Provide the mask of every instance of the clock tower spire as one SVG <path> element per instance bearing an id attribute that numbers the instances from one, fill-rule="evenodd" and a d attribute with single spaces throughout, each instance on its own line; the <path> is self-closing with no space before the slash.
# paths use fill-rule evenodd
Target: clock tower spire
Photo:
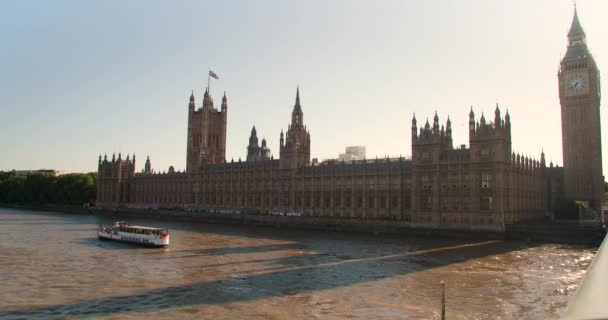
<path id="1" fill-rule="evenodd" d="M 561 62 L 558 74 L 559 93 L 561 108 L 565 197 L 569 200 L 576 200 L 587 201 L 591 207 L 601 213 L 601 203 L 604 190 L 602 164 L 600 113 L 600 80 L 599 71 L 586 43 L 586 35 L 579 20 L 578 13 L 575 6 L 573 19 L 568 34 L 568 45 L 566 53 Z"/>

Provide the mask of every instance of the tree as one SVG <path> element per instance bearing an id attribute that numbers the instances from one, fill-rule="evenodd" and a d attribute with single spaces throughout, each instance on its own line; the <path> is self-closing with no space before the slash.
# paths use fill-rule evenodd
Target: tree
<path id="1" fill-rule="evenodd" d="M 5 203 L 19 204 L 23 203 L 34 204 L 70 204 L 79 205 L 95 201 L 97 173 L 78 173 L 56 176 L 50 173 L 40 172 L 36 172 L 25 174 L 16 173 L 15 171 L 5 172 L 0 171 L 0 202 Z"/>

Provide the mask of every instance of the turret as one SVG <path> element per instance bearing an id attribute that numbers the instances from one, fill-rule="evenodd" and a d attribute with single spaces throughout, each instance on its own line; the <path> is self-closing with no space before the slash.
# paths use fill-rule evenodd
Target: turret
<path id="1" fill-rule="evenodd" d="M 283 130 L 281 130 L 280 137 L 280 146 L 283 147 L 284 145 L 284 135 Z"/>
<path id="2" fill-rule="evenodd" d="M 414 113 L 412 120 L 412 128 L 411 126 L 412 134 L 412 142 L 416 140 L 417 138 L 417 121 Z"/>
<path id="3" fill-rule="evenodd" d="M 247 161 L 255 161 L 259 160 L 261 155 L 260 148 L 258 144 L 258 141 L 257 132 L 254 124 L 252 128 L 247 149 Z"/>
<path id="4" fill-rule="evenodd" d="M 203 111 L 209 112 L 213 110 L 213 102 L 207 89 L 206 88 L 203 100 Z"/>
<path id="5" fill-rule="evenodd" d="M 297 88 L 295 104 L 292 113 L 292 118 L 291 125 L 294 126 L 302 126 L 303 124 L 303 114 L 300 102 L 299 87 L 299 85 Z"/>
<path id="6" fill-rule="evenodd" d="M 501 125 L 500 109 L 499 108 L 498 104 L 497 102 L 495 112 L 495 116 L 494 123 L 496 128 L 500 127 Z"/>
<path id="7" fill-rule="evenodd" d="M 260 151 L 260 155 L 262 160 L 269 160 L 270 158 L 270 150 L 267 145 L 267 142 L 265 138 L 263 138 L 261 144 Z"/>
<path id="8" fill-rule="evenodd" d="M 189 112 L 193 112 L 195 109 L 195 98 L 193 93 L 193 89 L 189 100 Z"/>
<path id="9" fill-rule="evenodd" d="M 294 110 L 298 109 L 299 110 L 301 111 L 300 99 L 299 92 L 299 86 L 297 86 L 296 101 L 295 100 Z"/>
<path id="10" fill-rule="evenodd" d="M 542 168 L 546 167 L 546 163 L 544 151 L 543 149 L 541 152 L 541 157 L 540 164 Z"/>
<path id="11" fill-rule="evenodd" d="M 151 170 L 151 164 L 149 156 L 147 156 L 147 160 L 146 158 L 144 173 L 146 174 L 150 174 L 152 173 Z"/>
<path id="12" fill-rule="evenodd" d="M 253 125 L 250 136 L 249 140 L 249 144 L 250 146 L 253 145 L 258 146 L 258 142 L 257 133 L 255 126 L 256 125 Z"/>
<path id="13" fill-rule="evenodd" d="M 472 107 L 471 105 L 471 109 L 469 115 L 469 129 L 470 133 L 473 133 L 470 135 L 474 135 L 475 129 L 475 115 L 473 111 Z"/>
<path id="14" fill-rule="evenodd" d="M 439 132 L 439 119 L 437 113 L 437 111 L 435 111 L 433 126 L 433 132 L 434 134 L 438 134 Z"/>
<path id="15" fill-rule="evenodd" d="M 226 93 L 224 90 L 224 94 L 222 98 L 221 110 L 222 112 L 226 112 L 228 107 L 227 104 L 227 100 Z"/>
<path id="16" fill-rule="evenodd" d="M 452 134 L 451 121 L 449 117 L 449 114 L 448 117 L 446 124 L 446 136 L 451 137 Z"/>

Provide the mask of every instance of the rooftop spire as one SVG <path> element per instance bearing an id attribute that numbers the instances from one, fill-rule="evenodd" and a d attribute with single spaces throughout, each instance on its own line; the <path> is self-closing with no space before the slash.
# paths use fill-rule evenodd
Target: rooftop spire
<path id="1" fill-rule="evenodd" d="M 298 109 L 302 108 L 301 107 L 300 103 L 299 88 L 299 84 L 297 87 L 296 99 L 295 106 Z"/>
<path id="2" fill-rule="evenodd" d="M 574 5 L 574 14 L 572 22 L 570 29 L 568 33 L 569 36 L 575 34 L 579 33 L 583 33 L 584 35 L 584 31 L 580 23 L 578 16 L 576 5 L 576 2 Z"/>
<path id="3" fill-rule="evenodd" d="M 585 40 L 586 36 L 584 31 L 580 23 L 578 16 L 576 4 L 574 6 L 574 14 L 570 29 L 568 33 L 569 47 L 575 46 L 586 45 Z"/>

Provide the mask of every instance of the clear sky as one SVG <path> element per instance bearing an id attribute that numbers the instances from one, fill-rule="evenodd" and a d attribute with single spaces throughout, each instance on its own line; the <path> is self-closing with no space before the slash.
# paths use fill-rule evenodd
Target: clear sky
<path id="1" fill-rule="evenodd" d="M 513 150 L 538 158 L 543 147 L 548 160 L 562 164 L 560 109 L 557 82 L 558 63 L 566 50 L 568 32 L 574 10 L 571 0 L 351 1 L 242 1 L 4 1 L 0 13 L 0 145 L 0 170 L 50 168 L 71 172 L 96 171 L 98 153 L 137 153 L 139 172 L 149 154 L 154 169 L 163 171 L 170 166 L 185 169 L 188 97 L 193 89 L 200 105 L 209 65 L 221 78 L 211 83 L 211 93 L 218 107 L 224 89 L 229 99 L 226 159 L 245 158 L 249 133 L 254 122 L 259 136 L 266 138 L 274 156 L 278 157 L 279 132 L 287 127 L 299 83 L 304 119 L 311 133 L 313 159 L 335 158 L 348 145 L 366 145 L 368 158 L 411 154 L 410 123 L 414 111 L 420 123 L 438 112 L 442 123 L 451 115 L 455 145 L 468 144 L 467 121 L 471 105 L 479 118 L 482 111 L 491 118 L 497 102 L 511 113 Z M 608 72 L 608 0 L 578 0 L 578 12 L 591 51 L 601 71 Z M 608 128 L 603 127 L 603 150 L 608 150 Z M 601 117 L 608 116 L 604 101 Z M 608 168 L 608 156 L 604 155 L 604 168 Z M 606 78 L 601 91 L 608 92 Z"/>

